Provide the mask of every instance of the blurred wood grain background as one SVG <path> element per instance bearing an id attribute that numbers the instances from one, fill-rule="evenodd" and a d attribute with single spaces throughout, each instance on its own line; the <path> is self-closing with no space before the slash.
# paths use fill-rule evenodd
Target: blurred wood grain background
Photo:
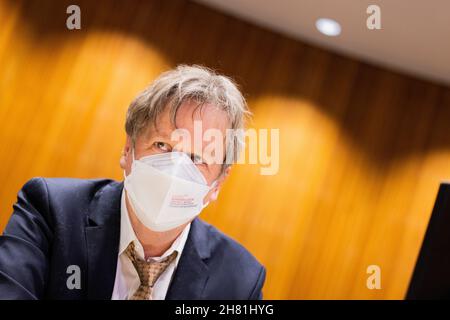
<path id="1" fill-rule="evenodd" d="M 2 0 L 0 4 L 0 152 L 2 159 L 0 170 L 0 231 L 6 225 L 19 188 L 33 176 L 90 178 L 105 177 L 123 179 L 118 160 L 125 140 L 124 123 L 126 109 L 133 97 L 161 72 L 182 63 L 207 65 L 234 78 L 241 86 L 255 115 L 252 128 L 280 128 L 280 165 L 278 175 L 261 176 L 258 165 L 237 165 L 217 202 L 207 208 L 202 217 L 242 243 L 266 266 L 268 273 L 263 295 L 269 299 L 401 299 L 405 294 L 440 182 L 450 176 L 450 88 L 410 77 L 319 49 L 184 0 L 166 1 L 75 1 L 81 7 L 82 30 L 68 31 L 65 26 L 68 1 L 24 1 Z M 366 268 L 373 264 L 379 265 L 382 272 L 382 290 L 368 290 Z"/>

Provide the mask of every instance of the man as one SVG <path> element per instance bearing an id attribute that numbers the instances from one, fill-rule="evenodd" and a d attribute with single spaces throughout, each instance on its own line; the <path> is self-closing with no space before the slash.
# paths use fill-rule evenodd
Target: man
<path id="1" fill-rule="evenodd" d="M 208 130 L 229 138 L 227 131 L 242 131 L 248 110 L 244 99 L 232 81 L 207 69 L 196 66 L 181 66 L 164 73 L 134 99 L 127 112 L 126 125 L 126 142 L 120 162 L 125 179 L 122 183 L 110 180 L 51 179 L 35 178 L 26 183 L 20 192 L 9 222 L 0 239 L 0 299 L 125 299 L 141 300 L 160 299 L 261 299 L 265 273 L 264 267 L 243 247 L 210 225 L 196 217 L 208 203 L 215 200 L 222 185 L 230 172 L 230 164 L 236 160 L 242 145 L 238 135 L 233 135 L 212 152 L 206 152 L 207 140 L 198 141 L 197 123 L 201 124 L 201 138 Z"/>

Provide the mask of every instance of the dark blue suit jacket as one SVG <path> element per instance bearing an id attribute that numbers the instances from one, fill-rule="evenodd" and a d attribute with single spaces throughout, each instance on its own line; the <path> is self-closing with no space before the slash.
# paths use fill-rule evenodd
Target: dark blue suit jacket
<path id="1" fill-rule="evenodd" d="M 120 233 L 120 216 L 122 183 L 110 180 L 50 179 L 35 178 L 26 183 L 18 195 L 18 200 L 14 207 L 14 211 L 0 239 L 0 299 L 111 299 L 117 264 Z M 245 248 L 210 225 L 196 218 L 193 222 L 177 268 L 165 299 L 262 299 L 262 287 L 265 280 L 265 269 Z M 79 266 L 81 273 L 81 289 L 68 289 L 67 280 L 72 273 L 66 269 L 71 265 Z"/>

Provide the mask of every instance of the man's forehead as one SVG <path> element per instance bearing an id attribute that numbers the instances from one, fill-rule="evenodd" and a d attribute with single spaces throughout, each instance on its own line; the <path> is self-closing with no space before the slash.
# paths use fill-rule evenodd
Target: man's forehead
<path id="1" fill-rule="evenodd" d="M 170 137 L 172 133 L 177 128 L 169 121 L 162 121 L 162 119 L 158 118 L 157 118 L 156 122 L 153 124 L 149 126 L 148 133 L 150 136 L 155 135 L 165 138 L 170 138 Z"/>

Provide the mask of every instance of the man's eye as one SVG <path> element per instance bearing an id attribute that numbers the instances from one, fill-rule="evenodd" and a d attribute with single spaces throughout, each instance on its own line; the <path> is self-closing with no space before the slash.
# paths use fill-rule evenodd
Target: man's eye
<path id="1" fill-rule="evenodd" d="M 161 142 L 155 142 L 153 145 L 158 149 L 163 152 L 170 152 L 171 147 L 167 143 Z"/>

